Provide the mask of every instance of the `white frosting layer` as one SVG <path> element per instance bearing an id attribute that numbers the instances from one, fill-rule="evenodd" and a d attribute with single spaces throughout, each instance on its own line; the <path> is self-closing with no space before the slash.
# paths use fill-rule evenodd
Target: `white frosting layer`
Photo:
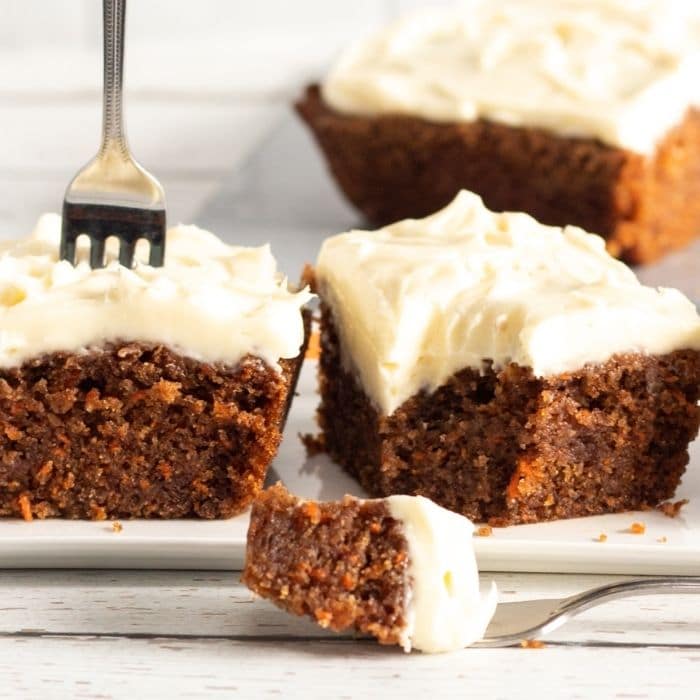
<path id="1" fill-rule="evenodd" d="M 511 362 L 531 367 L 537 376 L 555 375 L 609 359 L 614 353 L 631 352 L 661 354 L 684 348 L 700 349 L 700 319 L 694 305 L 678 290 L 643 287 L 629 268 L 606 253 L 603 239 L 574 227 L 559 228 L 541 225 L 529 215 L 518 213 L 497 214 L 487 210 L 478 196 L 463 190 L 448 207 L 422 220 L 404 220 L 375 232 L 355 231 L 328 238 L 322 246 L 316 267 L 321 296 L 330 307 L 339 333 L 345 367 L 357 372 L 365 391 L 383 415 L 391 414 L 403 401 L 421 390 L 433 391 L 457 371 L 467 367 L 482 369 L 484 359 L 492 360 L 497 368 Z"/>
<path id="2" fill-rule="evenodd" d="M 608 144 L 648 153 L 669 128 L 680 121 L 688 107 L 700 103 L 700 3 L 691 0 L 469 0 L 460 11 L 433 10 L 412 15 L 348 49 L 322 85 L 324 100 L 339 111 L 360 114 L 409 114 L 435 121 L 468 121 L 484 118 L 516 126 L 537 126 L 565 135 L 596 137 Z"/>
<path id="3" fill-rule="evenodd" d="M 14 366 L 43 353 L 57 351 L 79 351 L 117 339 L 161 343 L 199 361 L 235 363 L 248 353 L 261 357 L 275 368 L 279 359 L 296 357 L 303 340 L 303 325 L 299 309 L 312 297 L 308 290 L 292 294 L 278 274 L 269 247 L 248 248 L 225 245 L 219 238 L 194 226 L 178 226 L 167 231 L 166 265 L 158 269 L 139 262 L 132 271 L 115 262 L 116 245 L 108 245 L 106 268 L 91 271 L 88 262 L 88 247 L 80 239 L 77 266 L 58 260 L 61 219 L 55 215 L 43 215 L 32 235 L 20 240 L 0 243 L 0 367 Z M 147 260 L 146 251 L 140 248 L 139 259 Z"/>
<path id="4" fill-rule="evenodd" d="M 472 541 L 474 526 L 467 518 L 438 506 L 427 498 L 398 495 L 385 499 L 393 518 L 402 522 L 410 556 L 407 615 L 407 624 L 403 644 L 405 651 L 415 648 L 425 652 L 444 652 L 463 648 L 481 639 L 496 608 L 497 596 L 495 583 L 485 597 L 480 594 L 478 572 Z"/>

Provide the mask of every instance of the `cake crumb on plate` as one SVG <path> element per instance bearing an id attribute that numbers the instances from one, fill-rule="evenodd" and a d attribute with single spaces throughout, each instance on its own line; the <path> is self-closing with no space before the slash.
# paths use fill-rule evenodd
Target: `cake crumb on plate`
<path id="1" fill-rule="evenodd" d="M 689 503 L 689 499 L 683 499 L 676 501 L 667 501 L 662 503 L 657 506 L 657 510 L 667 516 L 667 517 L 674 518 L 679 515 L 682 508 Z"/>
<path id="2" fill-rule="evenodd" d="M 299 433 L 298 436 L 305 448 L 307 457 L 312 457 L 326 452 L 326 447 L 324 438 L 322 434 L 315 435 L 311 433 L 304 433 L 306 434 Z"/>
<path id="3" fill-rule="evenodd" d="M 546 648 L 546 644 L 542 640 L 532 639 L 525 640 L 520 640 L 520 648 L 533 649 L 539 649 Z"/>
<path id="4" fill-rule="evenodd" d="M 640 522 L 633 522 L 629 529 L 630 534 L 640 535 L 645 533 L 646 527 L 644 523 Z"/>

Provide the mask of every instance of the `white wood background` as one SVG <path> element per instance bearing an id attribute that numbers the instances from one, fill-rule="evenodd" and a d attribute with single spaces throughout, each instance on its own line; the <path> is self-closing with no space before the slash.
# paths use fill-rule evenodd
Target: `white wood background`
<path id="1" fill-rule="evenodd" d="M 253 601 L 234 574 L 185 572 L 0 571 L 0 698 L 125 698 L 334 697 L 615 698 L 700 698 L 700 605 L 692 596 L 646 598 L 614 603 L 588 613 L 553 636 L 546 649 L 471 650 L 439 656 L 408 655 L 367 642 L 330 636 L 305 621 L 292 619 L 261 601 Z M 129 136 L 137 157 L 163 181 L 168 195 L 170 220 L 191 221 L 222 181 L 258 144 L 305 79 L 315 75 L 346 40 L 417 1 L 238 0 L 131 0 L 129 7 L 127 74 L 127 111 Z M 40 212 L 59 209 L 67 180 L 96 149 L 100 119 L 100 3 L 96 0 L 0 0 L 0 237 L 27 232 Z M 610 580 L 611 576 L 495 575 L 504 600 L 567 595 Z"/>

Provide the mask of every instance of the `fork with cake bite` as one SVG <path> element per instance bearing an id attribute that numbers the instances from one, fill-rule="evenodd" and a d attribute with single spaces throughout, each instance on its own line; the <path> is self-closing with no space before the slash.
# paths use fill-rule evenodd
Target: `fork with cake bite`
<path id="1" fill-rule="evenodd" d="M 68 187 L 64 198 L 60 258 L 75 264 L 77 237 L 87 235 L 90 241 L 90 264 L 92 268 L 104 267 L 106 242 L 109 237 L 116 237 L 119 242 L 119 261 L 122 266 L 133 266 L 136 244 L 141 238 L 150 242 L 149 264 L 153 266 L 162 266 L 164 262 L 166 221 L 164 192 L 157 180 L 135 161 L 129 150 L 124 129 L 122 107 L 122 80 L 126 0 L 103 0 L 104 56 L 103 113 L 102 141 L 98 154 L 73 179 Z"/>

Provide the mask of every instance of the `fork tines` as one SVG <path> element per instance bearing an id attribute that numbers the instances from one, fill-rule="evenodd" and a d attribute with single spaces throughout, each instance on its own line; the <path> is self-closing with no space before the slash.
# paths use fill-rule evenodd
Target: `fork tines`
<path id="1" fill-rule="evenodd" d="M 110 237 L 116 237 L 119 242 L 119 264 L 129 268 L 133 266 L 136 245 L 138 240 L 144 239 L 150 242 L 149 264 L 153 266 L 162 266 L 164 262 L 166 218 L 165 209 L 149 209 L 111 205 L 74 203 L 66 201 L 63 207 L 63 218 L 60 248 L 60 259 L 76 264 L 76 240 L 81 235 L 88 235 L 90 242 L 90 267 L 95 268 L 103 267 L 106 241 Z"/>

